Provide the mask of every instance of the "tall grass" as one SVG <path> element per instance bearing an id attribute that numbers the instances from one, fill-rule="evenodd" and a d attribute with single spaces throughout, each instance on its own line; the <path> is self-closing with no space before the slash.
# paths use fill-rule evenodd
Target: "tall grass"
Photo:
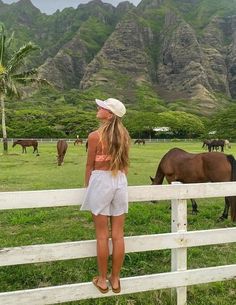
<path id="1" fill-rule="evenodd" d="M 0 155 L 1 172 L 0 170 L 1 191 L 78 188 L 83 186 L 83 181 L 86 158 L 85 146 L 74 146 L 70 143 L 63 167 L 58 167 L 56 163 L 56 145 L 52 143 L 40 144 L 40 156 L 36 157 L 29 148 L 26 155 L 21 155 L 21 147 L 10 148 L 9 155 Z M 79 211 L 79 207 L 70 207 L 35 209 L 4 211 L 0 212 L 0 247 L 7 247 L 91 239 L 95 238 L 93 225 L 90 213 Z M 95 258 L 64 261 L 4 267 L 0 267 L 0 291 L 11 291 L 15 290 L 90 281 L 93 276 L 97 274 Z M 202 152 L 201 143 L 181 142 L 175 143 L 170 142 L 166 143 L 148 144 L 144 146 L 133 145 L 131 149 L 131 165 L 128 177 L 129 185 L 139 185 L 150 184 L 149 175 L 154 176 L 160 159 L 169 148 L 177 146 L 192 152 Z M 169 203 L 163 201 L 156 203 L 131 203 L 126 220 L 125 231 L 125 236 L 170 232 L 170 216 Z M 170 271 L 170 250 L 148 252 L 126 254 L 122 273 L 122 277 L 142 275 Z M 188 288 L 188 305 L 236 305 L 236 284 L 234 280 L 212 284 L 199 285 Z M 207 246 L 188 249 L 188 268 L 196 268 L 236 263 L 236 247 L 234 243 L 225 245 Z M 200 213 L 196 216 L 191 214 L 191 204 L 188 205 L 188 230 L 222 228 L 236 225 L 231 223 L 230 219 L 223 222 L 216 221 L 223 211 L 223 198 L 217 199 L 205 199 L 198 200 Z M 64 303 L 68 305 L 117 304 L 137 305 L 150 304 L 171 305 L 170 289 L 101 299 Z M 236 155 L 236 149 L 233 144 L 232 149 L 226 152 Z"/>

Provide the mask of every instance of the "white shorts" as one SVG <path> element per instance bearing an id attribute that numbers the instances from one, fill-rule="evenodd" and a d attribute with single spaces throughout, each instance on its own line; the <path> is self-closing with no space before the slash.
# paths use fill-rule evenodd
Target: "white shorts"
<path id="1" fill-rule="evenodd" d="M 128 212 L 128 199 L 127 180 L 126 176 L 123 172 L 119 171 L 114 177 L 110 171 L 100 170 L 94 170 L 91 174 L 88 187 L 86 191 L 84 200 L 80 210 L 89 210 L 95 215 L 118 216 Z"/>

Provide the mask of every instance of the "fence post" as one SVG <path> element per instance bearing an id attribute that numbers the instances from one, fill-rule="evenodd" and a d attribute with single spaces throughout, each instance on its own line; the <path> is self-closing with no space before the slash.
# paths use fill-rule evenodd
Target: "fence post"
<path id="1" fill-rule="evenodd" d="M 187 200 L 177 199 L 171 201 L 171 232 L 180 232 L 187 231 Z M 171 249 L 171 271 L 182 271 L 187 270 L 187 248 L 183 248 L 179 249 Z M 185 286 L 183 287 L 179 287 L 175 289 L 172 289 L 172 305 L 175 299 L 177 305 L 187 305 L 187 287 Z M 180 182 L 174 182 L 171 184 L 180 184 Z"/>

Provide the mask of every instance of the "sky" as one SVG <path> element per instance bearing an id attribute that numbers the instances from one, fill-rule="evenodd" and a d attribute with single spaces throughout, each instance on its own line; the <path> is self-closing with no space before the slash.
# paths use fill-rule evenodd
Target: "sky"
<path id="1" fill-rule="evenodd" d="M 49 14 L 50 14 L 54 13 L 57 9 L 61 10 L 65 8 L 66 7 L 72 7 L 77 8 L 79 4 L 90 2 L 87 0 L 31 0 L 32 3 L 44 13 Z M 112 4 L 113 6 L 117 6 L 118 3 L 123 1 L 125 0 L 102 0 L 103 2 Z M 5 3 L 10 4 L 14 2 L 18 2 L 18 0 L 1 0 Z M 137 6 L 137 4 L 142 0 L 127 0 Z"/>

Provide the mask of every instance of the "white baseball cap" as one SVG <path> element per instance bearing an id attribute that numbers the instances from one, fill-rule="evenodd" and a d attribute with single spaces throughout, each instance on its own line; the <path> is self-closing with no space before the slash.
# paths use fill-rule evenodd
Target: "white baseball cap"
<path id="1" fill-rule="evenodd" d="M 112 112 L 114 114 L 119 117 L 123 117 L 126 112 L 126 109 L 123 103 L 120 101 L 114 98 L 108 98 L 108 99 L 103 101 L 98 99 L 95 99 L 97 105 Z"/>

